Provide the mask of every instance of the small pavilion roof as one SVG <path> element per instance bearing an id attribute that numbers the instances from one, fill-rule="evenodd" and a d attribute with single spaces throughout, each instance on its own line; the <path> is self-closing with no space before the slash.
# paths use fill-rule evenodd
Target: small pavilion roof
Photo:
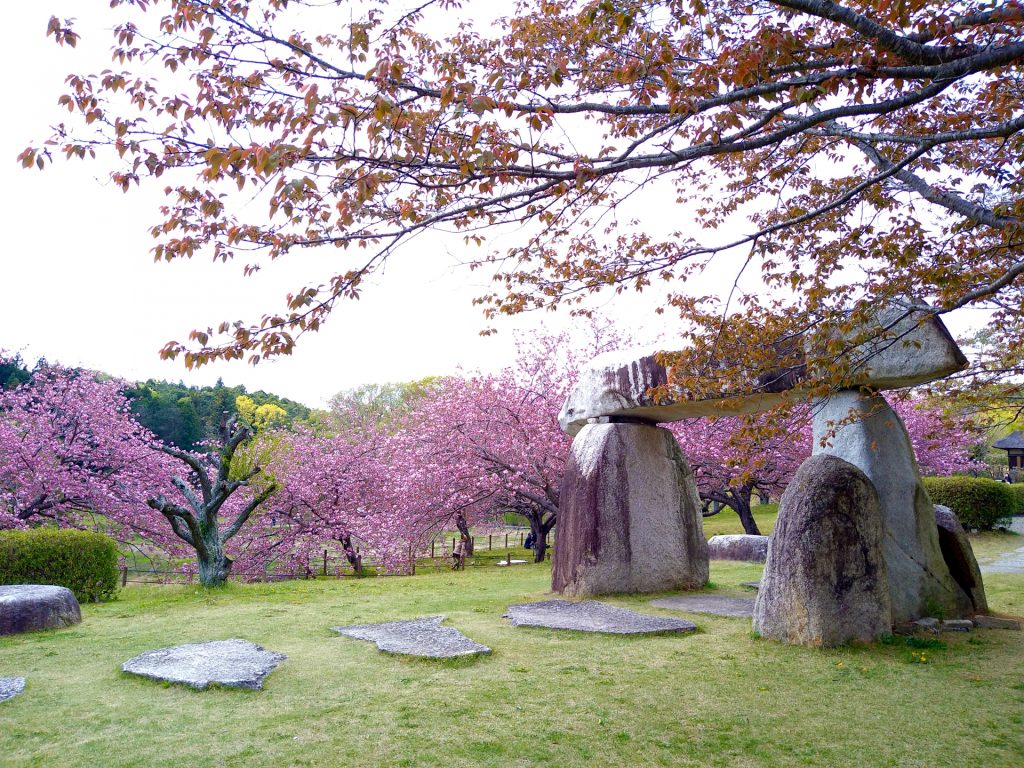
<path id="1" fill-rule="evenodd" d="M 995 442 L 992 447 L 1006 450 L 1013 449 L 1024 449 L 1024 432 L 1016 431 Z"/>

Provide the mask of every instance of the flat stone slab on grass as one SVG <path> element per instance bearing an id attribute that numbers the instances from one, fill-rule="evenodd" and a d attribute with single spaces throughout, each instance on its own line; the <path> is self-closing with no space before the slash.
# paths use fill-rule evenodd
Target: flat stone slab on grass
<path id="1" fill-rule="evenodd" d="M 650 604 L 655 607 L 672 610 L 739 618 L 752 618 L 755 600 L 751 598 L 733 597 L 710 595 L 688 595 L 686 596 L 676 596 L 653 600 Z"/>
<path id="2" fill-rule="evenodd" d="M 49 585 L 0 585 L 0 636 L 70 626 L 81 621 L 80 607 L 73 593 L 65 587 Z"/>
<path id="3" fill-rule="evenodd" d="M 497 563 L 498 566 L 514 565 L 521 564 L 526 564 L 527 562 L 526 560 L 516 559 L 509 560 L 499 560 Z"/>
<path id="4" fill-rule="evenodd" d="M 21 677 L 15 677 L 13 678 L 0 678 L 0 703 L 20 694 L 24 690 L 26 682 L 25 678 Z"/>
<path id="5" fill-rule="evenodd" d="M 432 658 L 450 658 L 491 653 L 491 649 L 470 639 L 454 628 L 440 626 L 446 616 L 429 617 L 376 624 L 354 625 L 334 627 L 334 631 L 352 638 L 375 642 L 378 648 L 384 652 Z"/>
<path id="6" fill-rule="evenodd" d="M 748 581 L 746 582 L 741 582 L 740 586 L 755 590 L 759 590 L 761 586 L 761 581 Z"/>
<path id="7" fill-rule="evenodd" d="M 646 634 L 668 632 L 691 632 L 696 630 L 696 625 L 688 621 L 647 615 L 595 601 L 572 602 L 561 600 L 553 600 L 510 606 L 504 618 L 509 618 L 515 626 L 534 626 L 547 628 L 618 634 Z"/>
<path id="8" fill-rule="evenodd" d="M 211 683 L 224 686 L 260 690 L 265 677 L 288 657 L 239 638 L 219 641 L 187 644 L 145 652 L 122 664 L 122 671 L 156 680 L 183 684 L 198 689 L 206 689 Z"/>

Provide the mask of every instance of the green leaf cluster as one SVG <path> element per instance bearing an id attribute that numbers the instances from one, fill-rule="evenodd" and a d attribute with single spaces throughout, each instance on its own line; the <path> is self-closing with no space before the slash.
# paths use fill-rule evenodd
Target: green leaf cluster
<path id="1" fill-rule="evenodd" d="M 94 602 L 115 598 L 118 586 L 118 553 L 115 542 L 111 538 L 95 532 L 65 529 L 39 528 L 30 530 L 0 531 L 0 584 L 46 584 L 62 586 L 71 590 L 80 602 Z"/>
<path id="2" fill-rule="evenodd" d="M 934 503 L 945 505 L 952 509 L 961 523 L 966 528 L 980 530 L 991 530 L 995 527 L 1008 525 L 1012 516 L 1020 509 L 1022 497 L 1011 485 L 988 478 L 964 476 L 923 477 L 925 488 Z"/>

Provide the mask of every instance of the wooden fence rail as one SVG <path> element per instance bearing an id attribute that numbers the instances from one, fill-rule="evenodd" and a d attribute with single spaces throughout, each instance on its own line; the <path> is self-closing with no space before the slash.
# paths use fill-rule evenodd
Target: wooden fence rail
<path id="1" fill-rule="evenodd" d="M 322 556 L 301 571 L 268 571 L 263 569 L 234 571 L 229 575 L 231 579 L 244 581 L 259 582 L 314 578 L 318 576 L 334 576 L 338 578 L 356 578 L 353 568 L 346 558 L 334 555 L 325 549 Z M 120 568 L 121 584 L 190 584 L 196 581 L 198 574 L 192 569 L 133 568 L 126 565 Z M 417 553 L 411 571 L 439 571 L 451 569 L 452 565 L 450 557 L 458 540 L 452 537 L 450 550 L 447 539 L 432 539 L 429 548 Z M 513 559 L 512 548 L 524 546 L 526 531 L 516 531 L 473 537 L 475 552 L 508 549 L 508 561 Z M 390 573 L 378 571 L 379 564 L 371 560 L 363 560 L 362 565 L 365 576 L 410 575 L 401 573 Z M 478 561 L 470 556 L 465 563 L 466 567 L 494 566 L 498 561 L 490 558 Z M 548 559 L 553 548 L 554 538 L 549 536 Z"/>

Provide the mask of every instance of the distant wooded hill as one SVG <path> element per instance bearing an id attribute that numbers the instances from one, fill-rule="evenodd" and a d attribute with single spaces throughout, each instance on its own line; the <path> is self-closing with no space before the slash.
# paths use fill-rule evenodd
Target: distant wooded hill
<path id="1" fill-rule="evenodd" d="M 309 420 L 313 410 L 302 404 L 264 391 L 248 392 L 244 386 L 227 387 L 220 380 L 212 387 L 190 387 L 183 384 L 152 379 L 124 391 L 132 401 L 132 409 L 139 421 L 163 440 L 184 449 L 192 449 L 205 440 L 215 438 L 224 414 L 237 414 L 240 403 L 251 412 L 243 414 L 251 422 L 253 409 L 258 415 L 266 413 L 275 424 L 286 424 Z"/>
<path id="2" fill-rule="evenodd" d="M 220 379 L 214 386 L 193 387 L 161 380 L 152 379 L 127 387 L 123 393 L 130 399 L 136 418 L 162 440 L 185 450 L 192 450 L 205 440 L 216 438 L 219 426 L 224 415 L 238 414 L 241 406 L 245 419 L 256 426 L 287 425 L 299 421 L 310 421 L 316 412 L 303 404 L 262 391 L 248 392 L 244 386 L 226 387 Z M 10 358 L 0 358 L 0 389 L 11 389 L 29 380 L 33 373 L 18 355 Z M 35 368 L 47 366 L 46 360 L 40 360 Z"/>

